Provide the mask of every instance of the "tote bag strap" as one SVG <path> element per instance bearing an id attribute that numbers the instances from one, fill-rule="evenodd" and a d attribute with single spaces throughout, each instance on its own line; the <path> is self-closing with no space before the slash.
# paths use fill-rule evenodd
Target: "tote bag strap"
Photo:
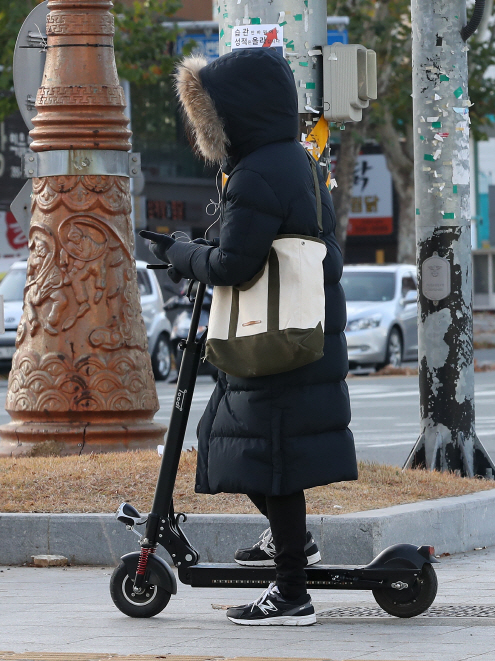
<path id="1" fill-rule="evenodd" d="M 275 249 L 271 247 L 268 260 L 268 286 L 267 309 L 267 331 L 279 331 L 280 286 L 279 260 Z M 228 340 L 232 339 L 236 337 L 237 329 L 239 318 L 239 304 L 240 290 L 234 286 L 232 289 L 232 296 L 231 313 L 229 323 Z"/>
<path id="2" fill-rule="evenodd" d="M 305 150 L 307 155 L 310 162 L 311 167 L 313 176 L 315 191 L 317 212 L 317 220 L 319 232 L 319 236 L 323 233 L 322 216 L 322 211 L 321 196 L 317 171 L 316 166 L 316 161 L 309 152 Z"/>

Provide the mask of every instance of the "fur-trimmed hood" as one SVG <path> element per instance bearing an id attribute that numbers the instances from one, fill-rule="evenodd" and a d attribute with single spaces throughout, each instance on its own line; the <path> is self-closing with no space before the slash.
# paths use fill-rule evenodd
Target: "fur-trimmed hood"
<path id="1" fill-rule="evenodd" d="M 227 159 L 232 167 L 244 156 L 263 145 L 284 140 L 297 139 L 298 129 L 297 96 L 293 74 L 285 59 L 272 48 L 237 49 L 208 64 L 204 57 L 192 56 L 186 58 L 179 64 L 176 75 L 176 87 L 179 98 L 198 148 L 206 161 L 221 163 Z"/>

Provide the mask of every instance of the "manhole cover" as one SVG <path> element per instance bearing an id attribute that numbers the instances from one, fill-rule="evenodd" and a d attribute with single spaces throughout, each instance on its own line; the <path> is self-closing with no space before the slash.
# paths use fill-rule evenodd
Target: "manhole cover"
<path id="1" fill-rule="evenodd" d="M 433 606 L 418 617 L 441 618 L 467 618 L 471 617 L 484 618 L 495 618 L 495 606 L 487 605 L 483 606 L 473 605 L 458 606 L 458 605 Z M 379 607 L 348 607 L 346 608 L 334 608 L 327 610 L 318 612 L 316 617 L 323 618 L 341 618 L 364 617 L 393 618 Z"/>

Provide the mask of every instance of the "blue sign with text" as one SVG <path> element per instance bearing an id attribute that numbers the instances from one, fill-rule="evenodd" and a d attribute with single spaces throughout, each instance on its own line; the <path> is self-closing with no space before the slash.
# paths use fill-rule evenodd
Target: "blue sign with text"
<path id="1" fill-rule="evenodd" d="M 176 46 L 177 50 L 177 54 L 181 54 L 185 45 L 194 42 L 192 54 L 198 55 L 202 55 L 210 62 L 219 57 L 219 43 L 218 34 L 215 33 L 210 36 L 206 36 L 205 34 L 189 34 L 177 37 Z"/>

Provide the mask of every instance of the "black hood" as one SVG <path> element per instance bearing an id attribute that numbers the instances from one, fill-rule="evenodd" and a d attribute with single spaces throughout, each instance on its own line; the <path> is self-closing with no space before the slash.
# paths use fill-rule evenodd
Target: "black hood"
<path id="1" fill-rule="evenodd" d="M 235 50 L 217 59 L 200 70 L 199 75 L 203 86 L 212 99 L 216 110 L 222 120 L 225 132 L 230 144 L 227 148 L 228 159 L 231 166 L 247 154 L 266 144 L 283 140 L 298 139 L 298 118 L 297 95 L 293 73 L 285 59 L 273 48 L 252 48 Z"/>
<path id="2" fill-rule="evenodd" d="M 189 129 L 199 151 L 208 162 L 221 163 L 227 159 L 233 167 L 239 159 L 262 146 L 270 143 L 297 139 L 298 133 L 297 93 L 293 74 L 287 62 L 275 49 L 266 48 L 236 50 L 219 58 L 210 64 L 201 56 L 186 57 L 179 63 L 175 77 L 177 91 Z"/>

